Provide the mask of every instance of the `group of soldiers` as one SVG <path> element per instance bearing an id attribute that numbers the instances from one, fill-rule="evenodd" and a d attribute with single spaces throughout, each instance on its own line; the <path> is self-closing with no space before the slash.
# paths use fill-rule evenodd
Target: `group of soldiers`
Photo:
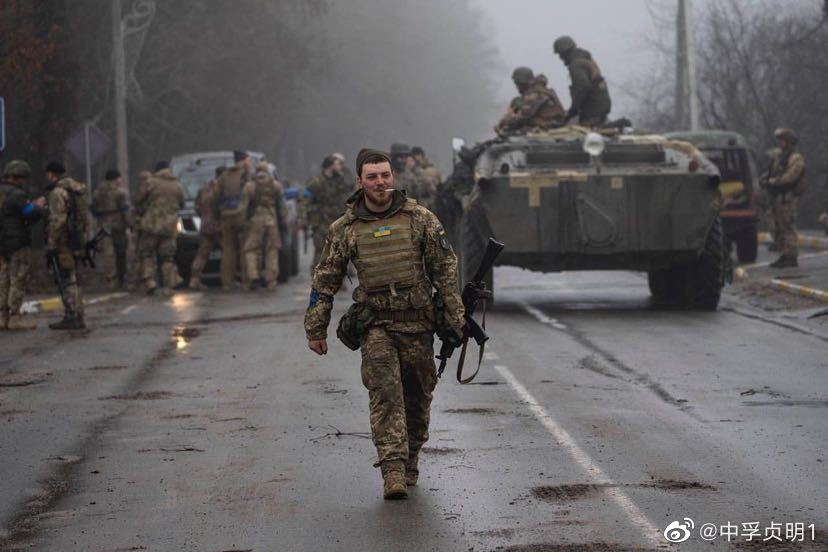
<path id="1" fill-rule="evenodd" d="M 589 52 L 578 47 L 570 36 L 562 36 L 555 41 L 553 49 L 568 69 L 571 81 L 570 91 L 571 97 L 571 106 L 565 110 L 555 90 L 549 87 L 547 77 L 541 74 L 537 75 L 528 67 L 518 67 L 513 72 L 513 81 L 520 95 L 512 99 L 506 112 L 495 127 L 495 132 L 499 135 L 521 132 L 527 130 L 547 130 L 564 126 L 569 121 L 577 117 L 579 125 L 595 127 L 605 124 L 611 108 L 611 101 L 607 84 L 597 64 Z"/>

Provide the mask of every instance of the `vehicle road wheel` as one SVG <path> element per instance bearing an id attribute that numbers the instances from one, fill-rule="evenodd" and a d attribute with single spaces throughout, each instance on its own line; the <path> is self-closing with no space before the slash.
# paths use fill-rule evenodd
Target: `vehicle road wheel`
<path id="1" fill-rule="evenodd" d="M 756 261 L 758 250 L 758 244 L 757 229 L 755 224 L 748 224 L 741 233 L 737 242 L 736 241 L 737 257 L 741 263 L 751 263 Z"/>
<path id="2" fill-rule="evenodd" d="M 461 242 L 460 261 L 460 266 L 461 286 L 472 279 L 486 251 L 487 241 L 478 231 L 473 222 L 472 217 L 468 214 L 464 214 L 461 222 L 460 235 Z M 490 270 L 484 278 L 487 289 L 493 290 L 493 270 Z M 494 302 L 494 296 L 488 302 L 488 306 L 492 306 Z"/>
<path id="3" fill-rule="evenodd" d="M 687 308 L 703 310 L 716 310 L 724 284 L 725 270 L 725 264 L 722 225 L 720 219 L 717 217 L 709 232 L 701 255 L 695 263 L 681 267 L 674 267 L 680 270 L 674 275 L 673 284 L 677 284 L 675 290 L 681 293 L 681 304 Z"/>

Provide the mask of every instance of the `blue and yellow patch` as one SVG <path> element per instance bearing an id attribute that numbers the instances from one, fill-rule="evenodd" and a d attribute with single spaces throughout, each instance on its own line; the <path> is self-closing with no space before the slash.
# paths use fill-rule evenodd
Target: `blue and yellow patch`
<path id="1" fill-rule="evenodd" d="M 382 226 L 378 227 L 373 227 L 373 237 L 377 238 L 391 235 L 391 226 Z"/>

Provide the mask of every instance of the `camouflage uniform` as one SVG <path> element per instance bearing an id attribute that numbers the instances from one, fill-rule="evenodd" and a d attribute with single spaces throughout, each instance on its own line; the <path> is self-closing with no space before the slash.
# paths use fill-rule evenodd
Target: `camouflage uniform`
<path id="1" fill-rule="evenodd" d="M 141 235 L 138 248 L 142 263 L 142 276 L 146 289 L 151 292 L 158 286 L 156 279 L 159 259 L 161 263 L 162 284 L 165 294 L 169 295 L 174 287 L 181 282 L 175 262 L 176 246 L 176 235 L 179 212 L 184 206 L 185 194 L 181 185 L 168 167 L 155 173 L 149 181 L 142 194 L 136 197 L 136 203 L 143 213 L 141 220 Z"/>
<path id="2" fill-rule="evenodd" d="M 66 176 L 52 184 L 47 194 L 47 199 L 49 212 L 47 226 L 47 250 L 56 254 L 62 277 L 66 290 L 66 319 L 82 319 L 84 310 L 78 282 L 76 266 L 76 256 L 83 254 L 77 247 L 83 244 L 70 244 L 70 193 L 84 195 L 88 192 L 86 185 Z M 85 212 L 79 216 L 86 216 Z"/>
<path id="3" fill-rule="evenodd" d="M 143 213 L 140 206 L 133 204 L 131 216 L 133 232 L 133 255 L 130 264 L 129 273 L 133 275 L 131 285 L 137 287 L 141 282 L 141 258 L 138 250 L 138 246 L 141 236 L 141 220 Z M 150 171 L 143 170 L 138 175 L 138 181 L 135 197 L 140 197 L 145 194 L 146 188 L 152 175 Z"/>
<path id="4" fill-rule="evenodd" d="M 110 233 L 115 257 L 116 271 L 116 276 L 119 286 L 123 286 L 126 273 L 126 259 L 128 240 L 127 236 L 129 204 L 126 192 L 118 185 L 117 180 L 107 180 L 96 189 L 94 193 L 93 212 L 101 227 L 105 229 Z"/>
<path id="5" fill-rule="evenodd" d="M 218 179 L 214 204 L 214 213 L 220 221 L 221 229 L 221 246 L 222 250 L 221 267 L 221 280 L 223 289 L 230 290 L 234 288 L 236 283 L 236 276 L 239 265 L 239 255 L 243 248 L 246 221 L 245 212 L 242 206 L 242 191 L 249 177 L 247 169 L 237 165 L 227 169 Z"/>
<path id="6" fill-rule="evenodd" d="M 220 246 L 220 225 L 214 213 L 213 206 L 218 182 L 214 179 L 198 190 L 195 200 L 195 210 L 201 220 L 199 246 L 191 266 L 191 272 L 189 285 L 194 288 L 201 287 L 200 277 L 212 251 Z"/>
<path id="7" fill-rule="evenodd" d="M 572 100 L 572 105 L 567 114 L 567 119 L 578 115 L 580 124 L 586 126 L 598 126 L 605 122 L 608 114 L 611 109 L 611 101 L 607 85 L 596 62 L 592 58 L 590 52 L 576 47 L 571 53 L 567 64 L 571 79 L 570 91 Z"/>
<path id="8" fill-rule="evenodd" d="M 275 289 L 279 272 L 278 251 L 282 244 L 279 223 L 285 220 L 285 215 L 282 205 L 283 190 L 281 184 L 273 178 L 265 165 L 264 170 L 258 169 L 253 180 L 246 183 L 242 193 L 242 205 L 248 217 L 248 225 L 243 247 L 246 282 L 252 287 L 260 277 L 259 265 L 263 256 L 264 279 L 269 290 Z"/>
<path id="9" fill-rule="evenodd" d="M 19 161 L 11 161 L 6 165 L 4 179 L 0 183 L 0 225 L 3 229 L 0 233 L 0 329 L 33 329 L 33 326 L 22 321 L 20 312 L 29 274 L 31 247 L 29 225 L 43 216 L 43 209 L 29 202 L 23 188 L 8 177 L 15 176 L 28 179 L 30 172 L 29 164 Z"/>
<path id="10" fill-rule="evenodd" d="M 362 380 L 369 393 L 370 422 L 379 465 L 399 460 L 416 462 L 417 454 L 428 438 L 430 405 L 437 380 L 433 356 L 434 309 L 432 303 L 432 288 L 439 290 L 445 298 L 447 323 L 460 335 L 463 327 L 463 308 L 459 292 L 456 258 L 435 215 L 398 191 L 394 192 L 391 208 L 381 215 L 370 212 L 365 205 L 363 192 L 359 191 L 349 200 L 347 213 L 332 223 L 322 258 L 314 273 L 310 304 L 305 317 L 305 329 L 308 340 L 325 339 L 334 296 L 340 288 L 350 260 L 356 267 L 360 285 L 353 291 L 353 300 L 372 309 L 376 319 L 362 339 Z"/>
<path id="11" fill-rule="evenodd" d="M 423 157 L 423 160 L 417 164 L 413 171 L 418 184 L 417 188 L 411 197 L 428 209 L 434 212 L 437 195 L 437 191 L 442 179 L 440 172 L 429 159 Z"/>
<path id="12" fill-rule="evenodd" d="M 507 112 L 498 124 L 498 128 L 506 132 L 529 128 L 542 130 L 559 127 L 564 124 L 565 114 L 561 103 L 555 91 L 547 86 L 547 78 L 543 75 L 538 75 L 531 80 L 525 91 L 518 99 L 513 99 Z"/>
<path id="13" fill-rule="evenodd" d="M 308 227 L 313 227 L 313 235 L 314 255 L 311 270 L 315 267 L 321 258 L 324 245 L 326 241 L 330 224 L 343 214 L 346 200 L 354 193 L 353 188 L 343 176 L 335 175 L 329 178 L 323 173 L 310 179 L 306 185 L 307 202 L 306 211 L 306 220 Z"/>
<path id="14" fill-rule="evenodd" d="M 796 259 L 798 255 L 798 238 L 795 226 L 798 206 L 798 197 L 801 193 L 801 187 L 803 183 L 805 167 L 805 161 L 803 155 L 792 146 L 784 150 L 780 150 L 778 156 L 774 158 L 770 172 L 771 176 L 766 183 L 771 196 L 771 206 L 775 229 L 779 237 L 782 257 Z"/>

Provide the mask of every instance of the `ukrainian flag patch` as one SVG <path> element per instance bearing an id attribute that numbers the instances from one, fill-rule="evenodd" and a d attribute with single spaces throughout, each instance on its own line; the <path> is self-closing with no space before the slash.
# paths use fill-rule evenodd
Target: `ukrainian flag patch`
<path id="1" fill-rule="evenodd" d="M 391 226 L 383 226 L 379 227 L 373 227 L 373 237 L 377 238 L 391 235 Z"/>

